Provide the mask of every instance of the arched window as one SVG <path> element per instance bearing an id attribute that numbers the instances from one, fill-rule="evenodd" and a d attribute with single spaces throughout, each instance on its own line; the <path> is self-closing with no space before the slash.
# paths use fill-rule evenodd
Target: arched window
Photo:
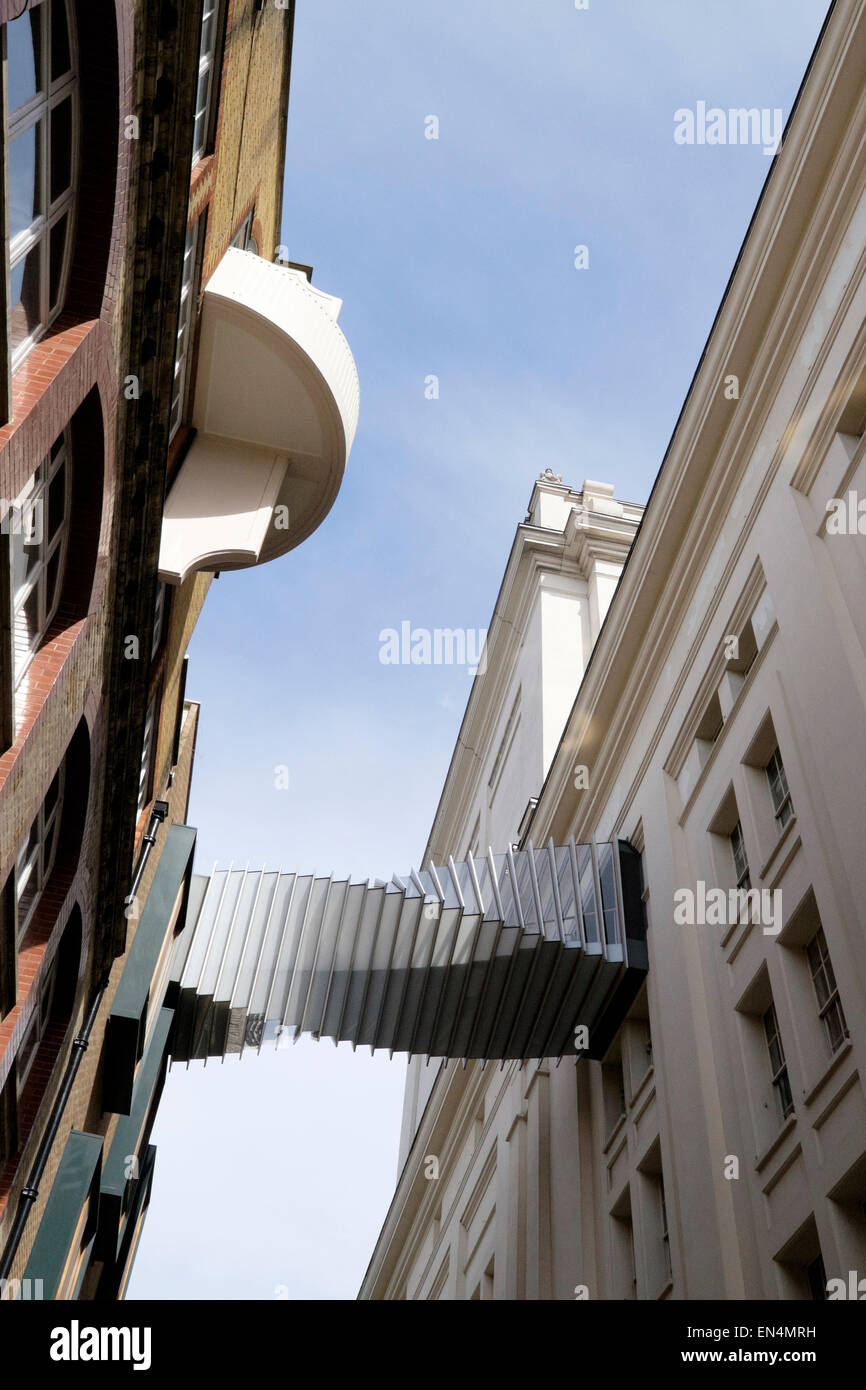
<path id="1" fill-rule="evenodd" d="M 29 1075 L 31 1067 L 51 1021 L 57 978 L 58 958 L 56 954 L 49 967 L 47 975 L 39 990 L 39 994 L 16 1055 L 17 1065 L 17 1085 L 19 1097 L 23 1090 Z"/>
<path id="2" fill-rule="evenodd" d="M 19 364 L 63 308 L 72 250 L 79 151 L 79 108 L 75 36 L 70 0 L 48 0 L 6 24 L 9 218 L 10 310 L 10 341 L 13 368 Z"/>
<path id="3" fill-rule="evenodd" d="M 68 428 L 58 438 L 14 504 L 11 528 L 12 592 L 15 664 L 15 685 L 19 685 L 55 614 L 63 583 L 69 528 L 71 481 L 71 454 Z"/>
<path id="4" fill-rule="evenodd" d="M 28 946 L 45 942 L 50 934 L 58 909 L 75 875 L 88 813 L 90 785 L 90 740 L 86 720 L 82 718 L 52 779 L 43 800 L 25 833 L 19 840 L 14 870 L 14 894 L 17 922 L 17 945 L 20 950 L 29 935 Z"/>
<path id="5" fill-rule="evenodd" d="M 53 778 L 44 801 L 18 853 L 16 873 L 16 884 L 18 939 L 19 947 L 28 928 L 40 896 L 54 865 L 63 800 L 64 780 L 64 764 Z"/>

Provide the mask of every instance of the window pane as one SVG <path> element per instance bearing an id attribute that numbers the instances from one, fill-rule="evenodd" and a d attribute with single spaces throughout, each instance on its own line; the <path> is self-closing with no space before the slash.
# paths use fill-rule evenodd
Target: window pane
<path id="1" fill-rule="evenodd" d="M 211 80 L 211 72 L 209 66 L 200 71 L 198 80 L 195 109 L 197 113 L 206 113 L 208 107 L 209 95 Z"/>
<path id="2" fill-rule="evenodd" d="M 830 998 L 834 990 L 829 984 L 825 970 L 823 968 L 814 976 L 814 981 L 819 1008 L 823 1008 Z"/>
<path id="3" fill-rule="evenodd" d="M 57 956 L 55 956 L 48 977 L 42 987 L 39 1000 L 40 1028 L 42 1034 L 50 1021 L 53 1004 L 57 977 Z"/>
<path id="4" fill-rule="evenodd" d="M 32 871 L 19 895 L 18 904 L 18 917 L 19 931 L 26 929 L 27 920 L 34 905 L 38 892 L 37 874 Z"/>
<path id="5" fill-rule="evenodd" d="M 43 813 L 44 821 L 49 821 L 57 803 L 59 791 L 60 776 L 59 771 L 54 777 L 50 785 L 44 802 Z"/>
<path id="6" fill-rule="evenodd" d="M 38 581 L 16 614 L 15 621 L 15 644 L 16 666 L 22 665 L 42 635 L 39 617 L 39 583 Z"/>
<path id="7" fill-rule="evenodd" d="M 48 540 L 52 540 L 57 534 L 64 520 L 65 514 L 65 500 L 66 472 L 65 465 L 61 465 L 51 482 L 49 488 L 48 527 Z"/>
<path id="8" fill-rule="evenodd" d="M 61 566 L 62 546 L 57 546 L 48 566 L 46 598 L 46 611 L 48 615 L 52 614 L 59 600 L 61 584 Z"/>
<path id="9" fill-rule="evenodd" d="M 51 113 L 50 138 L 50 196 L 52 203 L 64 192 L 70 188 L 72 175 L 72 98 L 68 97 L 54 107 Z"/>
<path id="10" fill-rule="evenodd" d="M 41 13 L 36 10 L 7 23 L 7 62 L 8 108 L 10 114 L 35 96 L 40 89 L 41 47 Z"/>
<path id="11" fill-rule="evenodd" d="M 206 114 L 197 117 L 195 124 L 194 139 L 194 153 L 199 156 L 203 151 L 205 142 L 206 128 Z"/>
<path id="12" fill-rule="evenodd" d="M 202 27 L 202 32 L 200 50 L 200 57 L 204 57 L 210 52 L 213 47 L 215 40 L 216 14 L 213 8 L 210 12 L 204 19 Z"/>
<path id="13" fill-rule="evenodd" d="M 12 536 L 12 571 L 13 597 L 17 597 L 37 566 L 40 554 L 40 544 L 27 544 L 27 536 L 17 527 Z"/>
<path id="14" fill-rule="evenodd" d="M 58 307 L 62 295 L 64 259 L 68 221 L 68 215 L 64 214 L 51 229 L 50 240 L 49 289 L 50 306 L 52 310 Z"/>
<path id="15" fill-rule="evenodd" d="M 39 834 L 38 816 L 31 826 L 28 835 L 19 852 L 17 861 L 18 883 L 18 894 L 19 898 L 25 886 L 26 881 L 32 870 L 32 863 L 38 848 Z"/>
<path id="16" fill-rule="evenodd" d="M 51 7 L 51 77 L 54 82 L 68 72 L 71 66 L 69 36 L 67 24 L 66 7 L 66 0 L 53 0 Z"/>
<path id="17" fill-rule="evenodd" d="M 787 1071 L 784 1071 L 780 1077 L 778 1083 L 778 1090 L 783 1119 L 793 1112 L 793 1100 Z"/>
<path id="18" fill-rule="evenodd" d="M 51 824 L 46 833 L 43 848 L 43 881 L 44 883 L 51 870 L 52 864 L 54 843 L 56 832 L 56 821 Z"/>
<path id="19" fill-rule="evenodd" d="M 13 351 L 40 326 L 40 298 L 39 283 L 40 267 L 39 263 L 40 249 L 38 245 L 24 258 L 11 268 L 10 322 L 10 343 Z"/>
<path id="20" fill-rule="evenodd" d="M 10 237 L 13 243 L 17 235 L 31 226 L 39 211 L 37 184 L 37 134 L 41 123 L 36 123 L 25 130 L 11 141 L 9 148 L 9 215 Z"/>
<path id="21" fill-rule="evenodd" d="M 768 1040 L 769 1050 L 773 1074 L 776 1075 L 784 1065 L 784 1059 L 778 1039 L 773 1037 Z"/>
<path id="22" fill-rule="evenodd" d="M 24 1083 L 39 1039 L 38 1027 L 39 1023 L 38 1009 L 34 1013 L 17 1053 L 16 1065 L 19 1087 Z"/>
<path id="23" fill-rule="evenodd" d="M 191 298 L 190 293 L 186 292 L 182 294 L 179 310 L 177 342 L 178 346 L 176 352 L 176 357 L 180 354 L 183 344 L 183 336 L 190 318 Z"/>

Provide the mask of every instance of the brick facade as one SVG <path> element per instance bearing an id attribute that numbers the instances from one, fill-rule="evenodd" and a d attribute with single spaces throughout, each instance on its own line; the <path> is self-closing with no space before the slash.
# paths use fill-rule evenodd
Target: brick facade
<path id="1" fill-rule="evenodd" d="M 212 149 L 191 171 L 192 115 L 198 70 L 201 2 L 176 7 L 161 0 L 77 0 L 81 111 L 81 161 L 76 238 L 65 310 L 12 376 L 12 419 L 0 429 L 0 496 L 15 498 L 65 427 L 72 426 L 73 480 L 68 557 L 59 608 L 23 679 L 6 748 L 0 745 L 0 887 L 6 914 L 0 949 L 0 971 L 8 1004 L 0 1014 L 0 1132 L 15 1140 L 0 1167 L 0 1244 L 2 1249 L 79 1029 L 103 974 L 110 979 L 11 1273 L 22 1274 L 71 1128 L 112 1137 L 118 1118 L 102 1111 L 101 1077 L 107 1016 L 138 923 L 123 908 L 150 811 L 136 808 L 145 712 L 155 692 L 161 697 L 151 792 L 169 805 L 169 823 L 186 819 L 198 714 L 190 701 L 174 766 L 184 655 L 212 577 L 196 573 L 169 596 L 161 644 L 150 661 L 160 528 L 165 484 L 190 441 L 182 428 L 168 450 L 168 423 L 184 236 L 194 218 L 208 213 L 200 291 L 250 210 L 259 251 L 271 259 L 278 239 L 293 12 L 244 0 L 227 2 Z M 19 951 L 15 949 L 13 884 L 18 849 L 70 749 L 57 858 Z M 81 924 L 80 963 L 67 1010 L 49 1024 L 16 1107 L 15 1055 L 38 1001 L 39 989 L 57 952 L 76 937 Z M 137 895 L 143 903 L 160 861 L 167 825 L 160 832 Z M 0 0 L 0 24 L 16 18 L 31 5 Z M 94 1268 L 81 1295 L 91 1296 L 100 1271 Z M 128 138 L 130 115 L 138 120 L 137 138 Z M 137 657 L 130 659 L 130 637 L 138 638 Z M 0 677 L 12 675 L 4 657 Z"/>

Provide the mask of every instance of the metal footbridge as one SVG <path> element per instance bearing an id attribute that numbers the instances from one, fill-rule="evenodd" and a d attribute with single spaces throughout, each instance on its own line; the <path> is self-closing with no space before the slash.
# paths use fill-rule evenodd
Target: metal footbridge
<path id="1" fill-rule="evenodd" d="M 175 942 L 167 1001 L 176 1011 L 171 1052 L 174 1062 L 222 1057 L 302 1034 L 428 1057 L 499 1060 L 576 1055 L 603 1056 L 648 970 L 639 854 L 625 841 L 567 844 L 487 854 L 383 880 L 360 882 L 274 870 L 216 869 L 208 876 L 192 875 L 185 926 Z"/>

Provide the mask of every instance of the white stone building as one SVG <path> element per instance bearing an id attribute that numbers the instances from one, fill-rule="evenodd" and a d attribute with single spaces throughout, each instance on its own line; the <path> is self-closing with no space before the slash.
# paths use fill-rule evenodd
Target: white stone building
<path id="1" fill-rule="evenodd" d="M 604 1060 L 409 1065 L 398 1185 L 360 1294 L 362 1299 L 789 1299 L 823 1297 L 866 1265 L 866 523 L 866 11 L 864 0 L 837 0 L 812 61 L 644 514 L 597 482 L 576 493 L 548 472 L 534 486 L 527 523 L 519 526 L 491 625 L 486 671 L 476 678 L 423 861 L 517 844 L 624 839 L 642 853 L 650 972 Z"/>

